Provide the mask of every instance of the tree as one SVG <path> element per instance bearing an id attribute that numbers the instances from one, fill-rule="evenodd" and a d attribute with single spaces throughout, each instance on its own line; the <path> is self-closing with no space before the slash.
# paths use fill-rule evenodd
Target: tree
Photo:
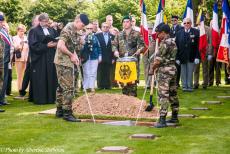
<path id="1" fill-rule="evenodd" d="M 7 19 L 8 22 L 12 23 L 21 22 L 23 18 L 24 12 L 21 2 L 22 1 L 16 0 L 1 0 L 0 3 L 0 11 L 2 11 L 5 15 Z"/>
<path id="2" fill-rule="evenodd" d="M 43 12 L 44 12 L 48 13 L 50 18 L 55 21 L 62 22 L 65 24 L 68 22 L 73 20 L 77 14 L 84 12 L 83 10 L 86 8 L 88 3 L 87 2 L 72 0 L 65 1 L 63 0 L 38 0 L 29 10 L 27 14 L 26 14 L 24 18 L 25 22 L 29 25 L 31 22 L 32 17 Z"/>

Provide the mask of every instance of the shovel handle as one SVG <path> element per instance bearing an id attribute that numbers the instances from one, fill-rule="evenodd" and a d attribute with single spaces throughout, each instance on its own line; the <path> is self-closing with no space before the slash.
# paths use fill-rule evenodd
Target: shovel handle
<path id="1" fill-rule="evenodd" d="M 150 95 L 153 95 L 154 82 L 155 78 L 153 74 L 151 77 L 151 84 L 150 91 Z"/>

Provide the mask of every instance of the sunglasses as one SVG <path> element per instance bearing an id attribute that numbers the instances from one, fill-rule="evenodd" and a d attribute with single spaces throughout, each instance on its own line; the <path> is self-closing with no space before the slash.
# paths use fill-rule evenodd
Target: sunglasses
<path id="1" fill-rule="evenodd" d="M 191 23 L 189 22 L 184 22 L 184 25 L 189 24 Z"/>
<path id="2" fill-rule="evenodd" d="M 85 28 L 88 30 L 92 30 L 94 28 Z"/>
<path id="3" fill-rule="evenodd" d="M 176 19 L 172 19 L 171 21 L 178 21 Z"/>

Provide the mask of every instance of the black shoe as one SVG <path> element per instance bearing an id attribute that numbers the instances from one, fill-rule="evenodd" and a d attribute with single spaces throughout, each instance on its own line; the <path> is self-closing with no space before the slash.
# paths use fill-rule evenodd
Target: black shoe
<path id="1" fill-rule="evenodd" d="M 213 86 L 213 82 L 212 82 L 208 84 L 209 87 Z"/>
<path id="2" fill-rule="evenodd" d="M 207 86 L 203 86 L 203 89 L 207 89 Z"/>
<path id="3" fill-rule="evenodd" d="M 166 116 L 160 116 L 159 122 L 153 127 L 158 128 L 162 128 L 167 127 L 166 120 Z"/>
<path id="4" fill-rule="evenodd" d="M 4 102 L 0 102 L 1 105 L 9 105 L 11 104 L 5 101 Z"/>
<path id="5" fill-rule="evenodd" d="M 173 111 L 172 114 L 172 115 L 171 119 L 167 120 L 166 123 L 179 123 L 178 116 L 178 112 Z"/>
<path id="6" fill-rule="evenodd" d="M 22 97 L 26 95 L 26 91 L 22 90 L 19 90 L 20 97 L 21 95 Z"/>
<path id="7" fill-rule="evenodd" d="M 5 110 L 1 109 L 0 108 L 0 112 L 5 112 Z"/>
<path id="8" fill-rule="evenodd" d="M 194 89 L 198 89 L 199 87 L 199 85 L 194 85 Z"/>
<path id="9" fill-rule="evenodd" d="M 58 118 L 62 118 L 63 116 L 63 112 L 62 107 L 57 107 L 56 114 L 57 119 Z"/>
<path id="10" fill-rule="evenodd" d="M 64 115 L 63 113 L 63 119 L 70 122 L 81 122 L 81 120 L 74 117 L 74 115 L 73 115 L 71 110 L 63 110 Z"/>

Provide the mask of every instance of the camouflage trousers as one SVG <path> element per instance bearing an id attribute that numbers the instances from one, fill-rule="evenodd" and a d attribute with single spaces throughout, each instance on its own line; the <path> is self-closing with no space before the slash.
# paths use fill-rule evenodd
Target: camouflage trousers
<path id="1" fill-rule="evenodd" d="M 169 105 L 171 105 L 171 108 L 173 112 L 178 112 L 179 110 L 179 102 L 177 94 L 176 76 L 177 75 L 168 75 L 164 73 L 159 73 L 158 71 L 157 83 L 158 81 L 158 101 L 160 105 L 160 112 L 159 110 L 160 116 L 166 116 L 167 114 Z"/>
<path id="2" fill-rule="evenodd" d="M 75 88 L 77 84 L 78 73 L 76 67 L 73 71 L 73 68 L 68 67 L 59 65 L 56 65 L 57 74 L 58 82 L 58 87 L 56 93 L 56 106 L 58 107 L 62 107 L 62 109 L 67 110 L 71 110 L 72 108 L 73 99 L 76 93 L 76 89 Z M 73 72 L 74 70 L 74 74 Z"/>
<path id="3" fill-rule="evenodd" d="M 125 95 L 137 97 L 137 83 L 131 84 L 132 83 L 125 85 L 127 86 L 122 86 L 122 93 Z"/>

